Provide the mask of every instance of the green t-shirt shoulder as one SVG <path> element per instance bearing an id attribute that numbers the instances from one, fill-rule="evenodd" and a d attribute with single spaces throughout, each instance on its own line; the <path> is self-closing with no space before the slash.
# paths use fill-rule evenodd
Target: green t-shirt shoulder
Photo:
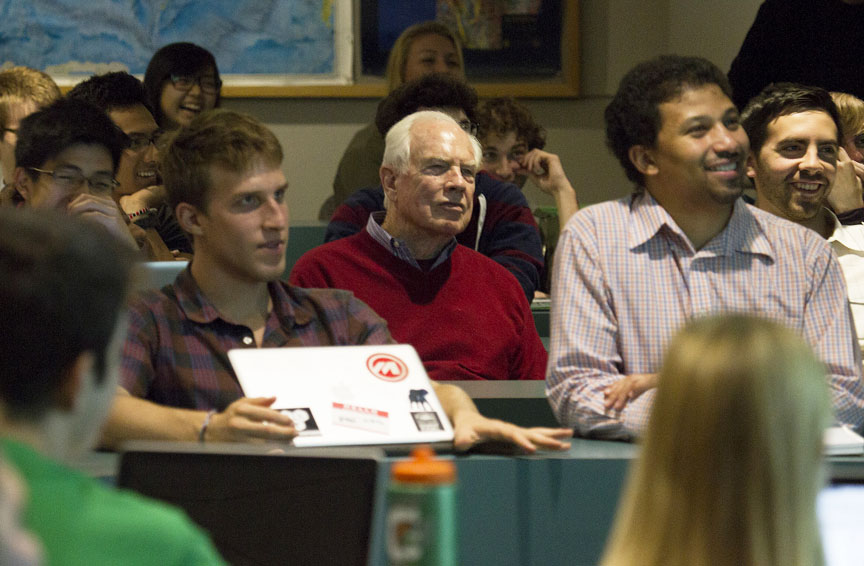
<path id="1" fill-rule="evenodd" d="M 206 533 L 190 521 L 182 511 L 131 492 L 114 489 L 45 457 L 26 445 L 4 438 L 1 443 L 4 458 L 20 473 L 28 487 L 28 498 L 25 516 L 26 527 L 40 539 L 46 551 L 47 565 L 77 566 L 122 565 L 128 566 L 173 565 L 225 565 Z"/>

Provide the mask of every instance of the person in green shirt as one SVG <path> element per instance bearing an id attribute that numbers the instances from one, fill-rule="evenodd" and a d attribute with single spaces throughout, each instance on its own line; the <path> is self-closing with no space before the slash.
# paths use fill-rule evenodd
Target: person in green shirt
<path id="1" fill-rule="evenodd" d="M 119 352 L 125 328 L 124 308 L 132 259 L 129 252 L 100 225 L 49 210 L 4 209 L 0 211 L 0 321 L 5 337 L 0 343 L 0 457 L 21 475 L 29 495 L 23 515 L 26 528 L 40 539 L 47 565 L 198 565 L 225 564 L 206 535 L 180 511 L 129 492 L 119 491 L 66 467 L 63 463 L 81 455 L 93 446 L 115 393 Z"/>

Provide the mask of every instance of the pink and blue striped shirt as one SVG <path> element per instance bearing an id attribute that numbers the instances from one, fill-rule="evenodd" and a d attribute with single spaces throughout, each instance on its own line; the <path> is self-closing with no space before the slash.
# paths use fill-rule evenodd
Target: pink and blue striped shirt
<path id="1" fill-rule="evenodd" d="M 647 193 L 589 207 L 575 214 L 559 238 L 554 264 L 550 354 L 547 369 L 547 395 L 559 421 L 584 436 L 633 439 L 645 429 L 653 402 L 654 389 L 643 394 L 620 411 L 604 409 L 604 389 L 625 375 L 658 372 L 668 341 L 685 322 L 700 315 L 724 311 L 753 313 L 785 324 L 802 334 L 827 365 L 833 406 L 837 421 L 860 428 L 864 420 L 864 389 L 861 372 L 861 359 L 849 310 L 845 283 L 837 260 L 828 243 L 815 232 L 736 200 L 727 228 L 697 251 L 669 214 Z"/>

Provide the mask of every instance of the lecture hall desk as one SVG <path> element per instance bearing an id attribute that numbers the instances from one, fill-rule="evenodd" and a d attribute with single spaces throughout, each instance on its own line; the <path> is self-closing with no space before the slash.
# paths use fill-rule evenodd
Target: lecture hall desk
<path id="1" fill-rule="evenodd" d="M 475 566 L 589 566 L 597 563 L 611 525 L 628 466 L 639 451 L 636 445 L 574 438 L 571 449 L 561 453 L 548 453 L 532 456 L 514 456 L 477 454 L 448 456 L 456 461 L 459 486 L 458 501 L 460 564 Z M 372 534 L 372 553 L 369 564 L 377 566 L 386 564 L 384 535 L 386 486 L 390 465 L 401 458 L 382 455 L 378 471 L 376 505 Z M 118 455 L 109 453 L 94 453 L 76 467 L 92 475 L 111 481 L 117 472 Z M 864 480 L 864 457 L 834 457 L 829 459 L 831 478 Z"/>

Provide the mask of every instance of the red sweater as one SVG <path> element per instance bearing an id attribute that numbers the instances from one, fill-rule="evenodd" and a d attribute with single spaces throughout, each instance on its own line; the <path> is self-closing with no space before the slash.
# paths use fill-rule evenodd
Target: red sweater
<path id="1" fill-rule="evenodd" d="M 469 380 L 544 379 L 547 353 L 537 333 L 529 306 L 521 288 L 511 273 L 494 261 L 462 245 L 456 246 L 450 259 L 429 272 L 419 270 L 396 257 L 363 230 L 355 235 L 328 243 L 311 250 L 300 258 L 291 271 L 290 282 L 302 287 L 348 289 L 385 319 L 395 341 L 415 346 L 431 378 L 435 380 Z"/>

